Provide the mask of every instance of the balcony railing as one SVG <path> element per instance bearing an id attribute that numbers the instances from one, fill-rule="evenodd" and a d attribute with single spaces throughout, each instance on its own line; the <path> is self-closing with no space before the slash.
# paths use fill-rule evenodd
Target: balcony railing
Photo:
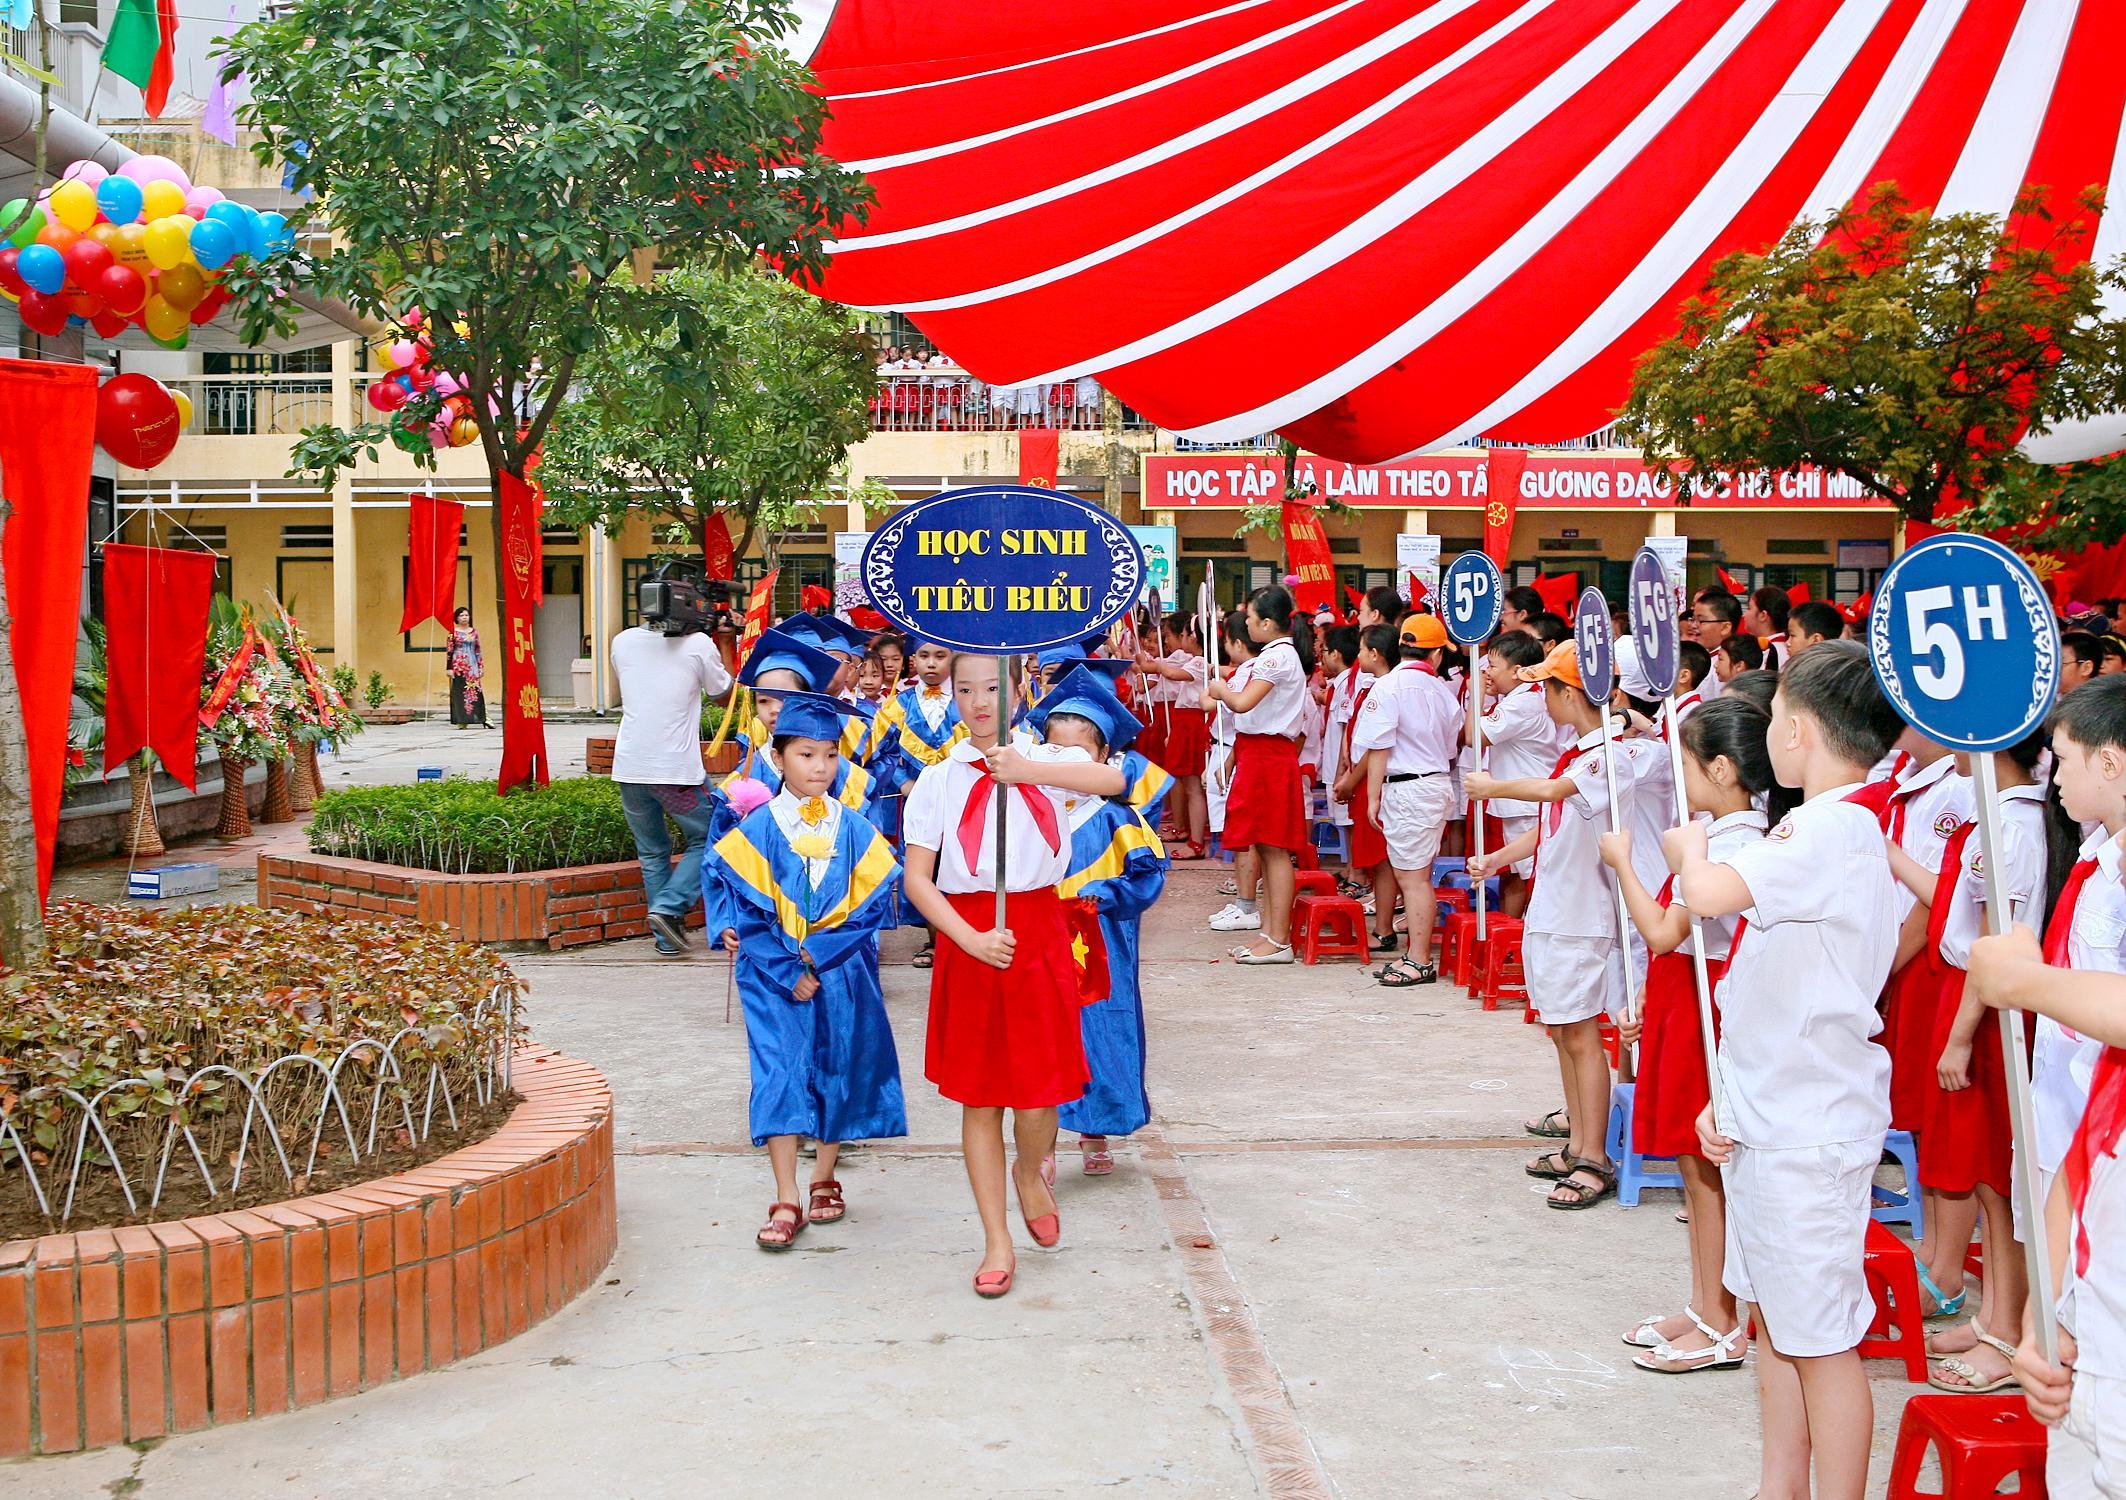
<path id="1" fill-rule="evenodd" d="M 182 391 L 193 404 L 192 434 L 199 436 L 298 436 L 305 427 L 332 421 L 332 378 L 328 375 L 192 376 L 164 380 L 173 391 Z"/>

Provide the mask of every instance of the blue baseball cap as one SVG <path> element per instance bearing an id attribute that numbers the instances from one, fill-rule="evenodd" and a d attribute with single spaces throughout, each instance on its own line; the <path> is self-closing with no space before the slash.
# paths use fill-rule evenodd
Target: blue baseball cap
<path id="1" fill-rule="evenodd" d="M 840 698 L 812 692 L 787 692 L 780 695 L 782 707 L 774 728 L 774 738 L 796 737 L 816 740 L 839 746 L 843 733 L 843 719 L 859 716 L 856 706 Z"/>
<path id="2" fill-rule="evenodd" d="M 1036 707 L 1027 713 L 1024 720 L 1036 730 L 1045 733 L 1048 719 L 1055 714 L 1075 715 L 1091 721 L 1098 727 L 1111 753 L 1125 750 L 1144 726 L 1120 701 L 1114 692 L 1109 678 L 1078 666 L 1058 681 Z"/>
<path id="3" fill-rule="evenodd" d="M 750 687 L 755 686 L 760 675 L 773 670 L 787 670 L 795 673 L 808 691 L 816 691 L 826 686 L 840 668 L 840 663 L 816 645 L 792 635 L 778 627 L 764 632 L 757 640 L 739 675 L 740 684 Z"/>

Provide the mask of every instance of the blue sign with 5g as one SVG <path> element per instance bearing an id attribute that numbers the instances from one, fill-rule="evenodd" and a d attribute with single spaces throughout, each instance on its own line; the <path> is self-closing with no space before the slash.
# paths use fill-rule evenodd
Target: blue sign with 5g
<path id="1" fill-rule="evenodd" d="M 1590 700 L 1598 704 L 1607 703 L 1615 688 L 1613 629 L 1610 610 L 1605 598 L 1598 589 L 1589 586 L 1579 597 L 1573 620 L 1576 656 L 1584 691 Z"/>
<path id="2" fill-rule="evenodd" d="M 1472 645 L 1488 639 L 1496 630 L 1502 615 L 1504 586 L 1501 571 L 1483 552 L 1464 552 L 1447 568 L 1441 583 L 1446 598 L 1442 623 L 1450 638 L 1459 645 Z"/>
<path id="3" fill-rule="evenodd" d="M 1943 534 L 1931 537 L 1902 553 L 1880 580 L 1869 619 L 1868 644 L 1873 669 L 1900 716 L 1930 738 L 1959 750 L 1989 752 L 2018 744 L 2042 724 L 2058 691 L 2060 643 L 2046 593 L 2026 562 L 1998 542 L 1977 535 Z"/>

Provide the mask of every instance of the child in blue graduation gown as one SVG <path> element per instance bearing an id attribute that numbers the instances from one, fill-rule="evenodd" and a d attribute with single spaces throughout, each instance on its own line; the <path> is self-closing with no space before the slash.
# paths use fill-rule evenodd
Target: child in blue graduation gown
<path id="1" fill-rule="evenodd" d="M 752 1143 L 768 1147 L 778 1196 L 755 1239 L 763 1250 L 785 1251 L 809 1223 L 833 1223 L 845 1215 L 844 1191 L 834 1175 L 840 1142 L 907 1134 L 897 1055 L 879 984 L 875 934 L 890 914 L 899 867 L 885 838 L 868 821 L 827 794 L 840 769 L 839 739 L 849 705 L 821 694 L 784 693 L 773 744 L 783 767 L 776 795 L 719 838 L 702 868 L 707 926 L 732 954 L 747 1027 L 751 1082 L 749 1118 Z M 797 1204 L 797 1153 L 803 1136 L 820 1142 L 806 1205 Z"/>
<path id="2" fill-rule="evenodd" d="M 1145 1084 L 1145 1031 L 1138 967 L 1140 918 L 1162 893 L 1169 862 L 1151 823 L 1126 799 L 1079 797 L 1067 811 L 1071 830 L 1070 872 L 1057 889 L 1066 902 L 1076 898 L 1094 903 L 1107 966 L 1107 996 L 1080 1009 L 1081 1032 L 1090 1078 L 1082 1097 L 1059 1109 L 1059 1125 L 1080 1133 L 1085 1175 L 1102 1176 L 1114 1170 L 1108 1137 L 1130 1135 L 1150 1121 L 1150 1107 Z M 1050 744 L 1077 745 L 1098 758 L 1126 754 L 1142 724 L 1119 703 L 1103 676 L 1080 670 L 1060 680 L 1029 719 Z"/>
<path id="3" fill-rule="evenodd" d="M 772 743 L 783 698 L 793 692 L 822 693 L 840 669 L 836 661 L 822 650 L 777 628 L 761 634 L 739 675 L 740 683 L 755 690 L 757 718 L 742 737 L 746 746 L 739 766 L 719 781 L 712 796 L 712 840 L 727 832 L 740 821 L 729 796 L 732 786 L 745 778 L 759 782 L 771 796 L 782 788 L 782 775 Z M 869 815 L 873 785 L 868 772 L 844 755 L 827 795 L 860 816 Z M 856 722 L 851 713 L 837 718 L 838 745 L 847 743 L 846 725 Z"/>
<path id="4" fill-rule="evenodd" d="M 910 636 L 906 644 L 916 681 L 889 696 L 879 709 L 873 725 L 869 763 L 876 790 L 874 808 L 881 814 L 874 818 L 899 845 L 902 838 L 902 817 L 907 792 L 924 770 L 941 763 L 967 734 L 955 702 L 951 681 L 953 651 L 936 642 Z M 934 960 L 934 936 L 929 934 L 912 961 L 913 968 L 928 969 Z M 903 903 L 901 925 L 928 927 L 911 903 Z"/>
<path id="5" fill-rule="evenodd" d="M 1175 784 L 1172 774 L 1126 742 L 1110 746 L 1110 763 L 1122 770 L 1126 778 L 1125 801 L 1156 829 L 1159 825 L 1167 795 Z M 1074 674 L 1092 674 L 1117 707 L 1128 713 L 1113 689 L 1116 682 L 1135 668 L 1131 662 L 1114 658 L 1074 655 L 1075 647 L 1042 652 L 1038 659 L 1048 695 Z M 1026 725 L 1034 725 L 1038 704 L 1027 709 L 1021 716 Z M 1141 731 L 1141 721 L 1129 716 Z"/>

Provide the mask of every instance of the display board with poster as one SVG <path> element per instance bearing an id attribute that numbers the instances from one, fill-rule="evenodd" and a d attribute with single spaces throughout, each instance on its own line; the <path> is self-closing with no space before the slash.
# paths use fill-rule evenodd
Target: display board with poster
<path id="1" fill-rule="evenodd" d="M 833 535 L 834 581 L 834 609 L 836 614 L 846 619 L 852 609 L 869 607 L 870 602 L 861 579 L 863 553 L 870 534 L 859 532 L 840 532 Z"/>
<path id="2" fill-rule="evenodd" d="M 1180 567 L 1178 526 L 1132 525 L 1127 528 L 1136 538 L 1143 552 L 1145 563 L 1145 602 L 1150 602 L 1153 595 L 1157 596 L 1156 608 L 1163 614 L 1177 609 Z"/>
<path id="3" fill-rule="evenodd" d="M 1413 578 L 1424 590 L 1416 599 L 1428 601 L 1436 600 L 1440 583 L 1441 538 L 1436 535 L 1421 533 L 1398 533 L 1396 537 L 1396 590 L 1406 603 L 1413 600 Z"/>

